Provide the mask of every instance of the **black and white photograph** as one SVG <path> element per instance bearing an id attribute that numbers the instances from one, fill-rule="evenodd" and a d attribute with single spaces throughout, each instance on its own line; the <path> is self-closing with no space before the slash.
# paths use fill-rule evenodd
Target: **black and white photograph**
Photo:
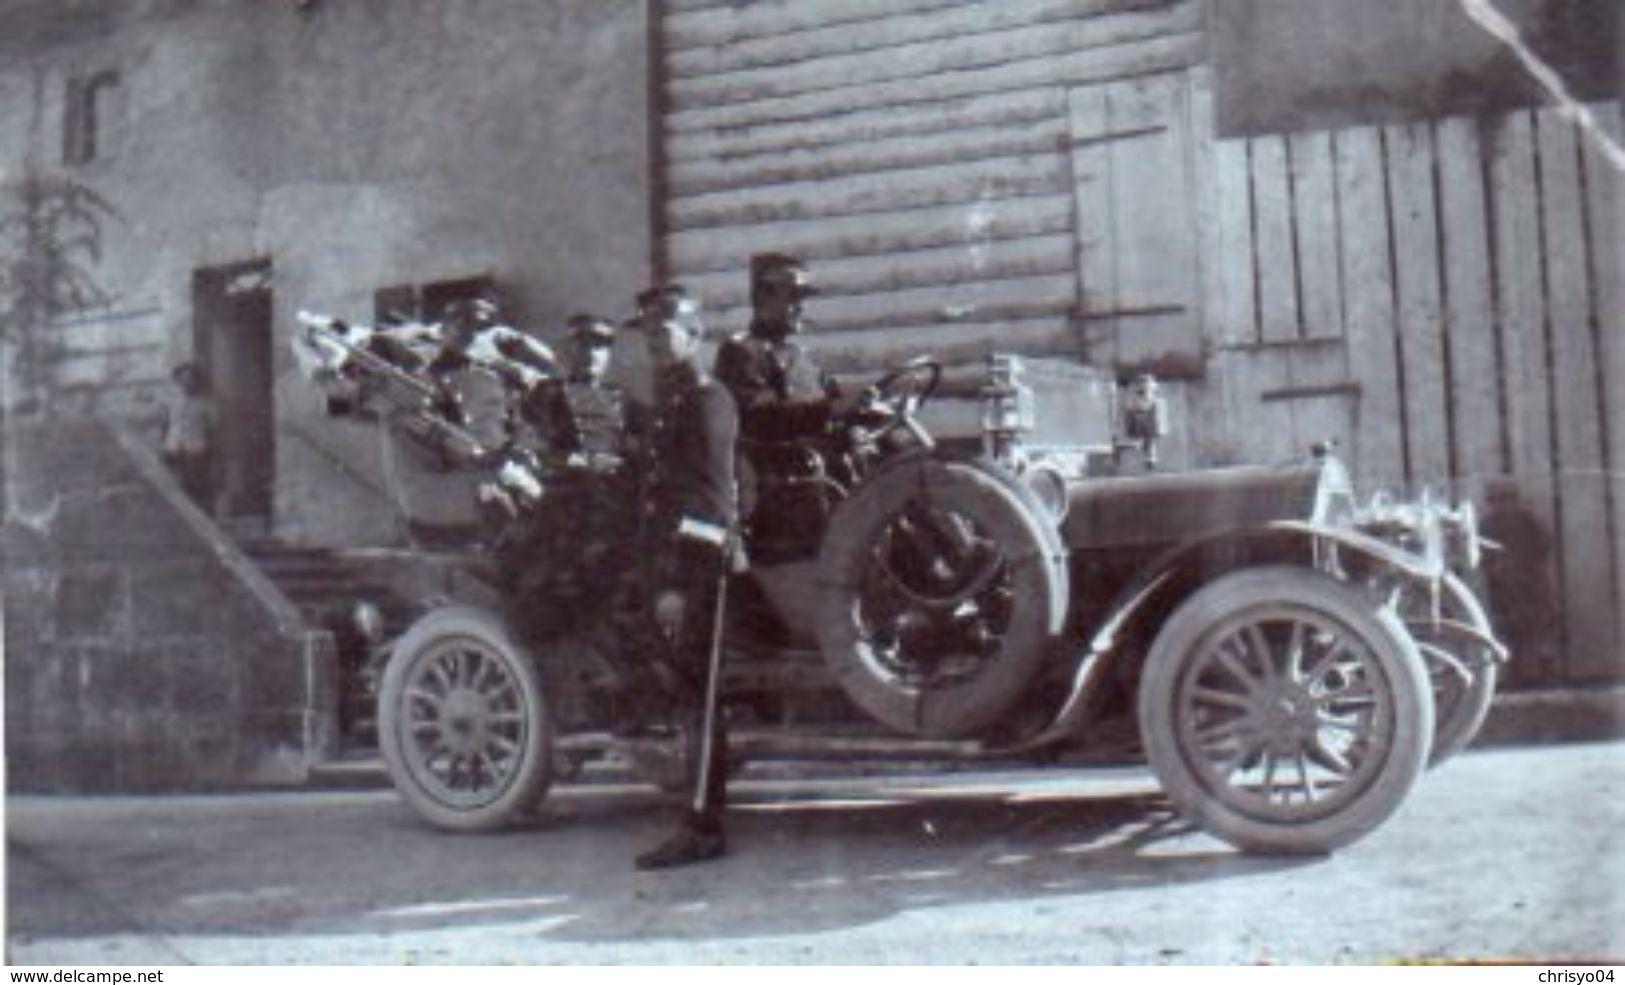
<path id="1" fill-rule="evenodd" d="M 1602 985 L 1625 952 L 1625 1 L 1595 0 L 0 0 L 0 658 L 4 671 L 4 965 L 146 973 L 190 966 L 1180 966 L 1504 964 L 1589 968 Z"/>

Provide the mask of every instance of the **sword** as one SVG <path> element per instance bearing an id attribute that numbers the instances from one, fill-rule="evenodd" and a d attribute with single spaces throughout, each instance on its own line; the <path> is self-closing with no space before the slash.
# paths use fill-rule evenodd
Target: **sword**
<path id="1" fill-rule="evenodd" d="M 726 607 L 727 588 L 730 575 L 734 538 L 730 534 L 722 545 L 719 558 L 719 570 L 710 646 L 707 664 L 707 676 L 701 734 L 699 771 L 692 804 L 695 813 L 704 811 L 706 793 L 710 784 L 716 733 L 721 673 L 723 624 Z"/>

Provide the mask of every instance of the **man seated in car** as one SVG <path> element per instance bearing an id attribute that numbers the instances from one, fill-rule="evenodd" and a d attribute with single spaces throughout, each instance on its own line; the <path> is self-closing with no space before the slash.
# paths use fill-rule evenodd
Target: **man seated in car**
<path id="1" fill-rule="evenodd" d="M 753 557 L 769 562 L 805 556 L 815 549 L 823 518 L 832 504 L 823 479 L 829 426 L 840 390 L 796 337 L 804 330 L 804 300 L 817 292 L 802 261 L 785 253 L 762 253 L 751 257 L 752 320 L 747 331 L 730 337 L 718 349 L 713 375 L 732 393 L 740 415 L 743 500 Z"/>
<path id="2" fill-rule="evenodd" d="M 534 607 L 523 616 L 538 634 L 591 623 L 608 596 L 604 589 L 630 561 L 627 554 L 638 520 L 637 478 L 628 462 L 628 407 L 624 392 L 605 378 L 616 330 L 606 319 L 585 313 L 572 316 L 562 350 L 564 375 L 543 381 L 521 400 L 518 443 L 541 461 L 545 487 L 533 511 L 511 511 L 516 519 L 499 555 L 504 575 L 520 597 L 547 599 L 547 606 Z M 543 615 L 546 625 L 533 621 Z"/>
<path id="3" fill-rule="evenodd" d="M 568 468 L 587 468 L 597 472 L 611 472 L 623 465 L 626 430 L 627 399 L 623 390 L 609 381 L 607 375 L 616 333 L 614 325 L 600 316 L 584 313 L 573 315 L 568 322 L 568 333 L 563 349 L 563 375 L 542 383 L 525 403 L 526 417 L 537 433 L 537 440 L 549 461 Z"/>

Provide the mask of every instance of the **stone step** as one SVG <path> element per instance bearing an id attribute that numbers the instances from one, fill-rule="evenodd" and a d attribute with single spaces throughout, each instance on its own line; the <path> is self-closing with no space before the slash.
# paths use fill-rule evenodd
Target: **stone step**
<path id="1" fill-rule="evenodd" d="M 389 627 L 395 629 L 415 616 L 416 606 L 409 600 L 398 597 L 380 566 L 391 563 L 392 555 L 378 552 L 352 552 L 287 544 L 269 539 L 258 539 L 242 544 L 244 551 L 296 606 L 319 623 L 359 601 L 369 601 L 378 607 Z"/>

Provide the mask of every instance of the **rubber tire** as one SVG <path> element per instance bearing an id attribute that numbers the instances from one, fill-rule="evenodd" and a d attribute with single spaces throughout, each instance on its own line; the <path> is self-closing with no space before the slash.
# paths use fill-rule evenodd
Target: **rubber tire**
<path id="1" fill-rule="evenodd" d="M 1026 504 L 1031 491 L 985 465 L 918 454 L 889 464 L 867 480 L 835 512 L 819 555 L 820 603 L 817 631 L 823 658 L 850 699 L 875 719 L 900 732 L 936 739 L 970 735 L 992 724 L 1019 699 L 1036 676 L 1064 619 L 1067 602 L 1067 570 L 1059 536 L 1042 511 Z M 1011 564 L 1016 599 L 1002 648 L 976 677 L 948 686 L 929 690 L 900 683 L 870 661 L 856 617 L 857 590 L 872 547 L 884 528 L 923 487 L 931 490 L 932 501 L 972 519 L 999 542 Z"/>
<path id="2" fill-rule="evenodd" d="M 1146 662 L 1139 687 L 1138 710 L 1142 736 L 1151 767 L 1178 811 L 1214 836 L 1250 853 L 1296 855 L 1329 853 L 1367 835 L 1393 814 L 1426 768 L 1434 729 L 1432 691 L 1423 663 L 1409 634 L 1391 611 L 1375 609 L 1367 596 L 1323 573 L 1292 565 L 1234 571 L 1201 588 L 1180 606 L 1159 631 Z M 1231 615 L 1258 605 L 1274 605 L 1284 602 L 1318 610 L 1366 641 L 1392 688 L 1395 722 L 1393 744 L 1364 791 L 1342 810 L 1330 816 L 1296 823 L 1263 820 L 1242 813 L 1207 793 L 1180 746 L 1174 704 L 1176 686 L 1193 651 L 1212 626 Z"/>
<path id="3" fill-rule="evenodd" d="M 1465 660 L 1475 671 L 1473 682 L 1458 700 L 1448 704 L 1440 703 L 1435 692 L 1436 723 L 1430 767 L 1436 767 L 1467 747 L 1476 737 L 1488 715 L 1498 684 L 1500 663 L 1486 646 L 1476 656 Z M 1474 626 L 1482 633 L 1493 634 L 1487 614 L 1482 605 L 1467 585 L 1454 575 L 1448 575 L 1443 582 L 1446 601 L 1445 614 Z M 1427 659 L 1424 651 L 1424 666 Z"/>
<path id="4" fill-rule="evenodd" d="M 489 612 L 466 606 L 450 606 L 433 610 L 413 625 L 393 649 L 381 680 L 378 702 L 378 737 L 380 750 L 395 789 L 418 816 L 440 829 L 463 832 L 498 830 L 524 818 L 544 797 L 552 781 L 553 726 L 538 671 L 530 654 L 511 639 L 500 618 Z M 400 736 L 400 710 L 417 661 L 439 644 L 457 638 L 472 640 L 487 654 L 499 658 L 520 692 L 527 718 L 521 761 L 506 787 L 488 803 L 473 807 L 445 803 L 422 785 L 406 756 Z"/>

